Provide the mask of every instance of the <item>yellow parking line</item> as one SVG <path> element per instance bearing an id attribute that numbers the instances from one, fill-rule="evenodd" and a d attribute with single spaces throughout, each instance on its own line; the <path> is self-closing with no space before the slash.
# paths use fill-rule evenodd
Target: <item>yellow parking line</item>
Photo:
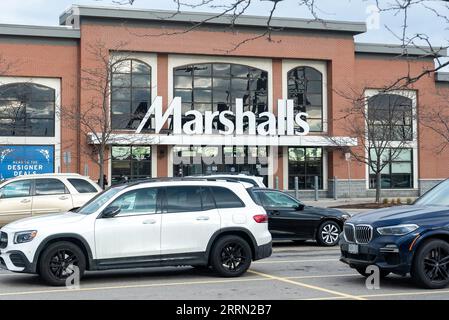
<path id="1" fill-rule="evenodd" d="M 271 279 L 276 280 L 287 283 L 315 290 L 324 292 L 338 296 L 344 297 L 349 299 L 360 300 L 367 300 L 363 298 L 340 292 L 337 291 L 324 288 L 295 281 L 285 278 L 272 275 L 252 270 L 248 270 L 248 272 L 261 276 Z"/>
<path id="2" fill-rule="evenodd" d="M 79 292 L 92 291 L 105 290 L 126 289 L 141 288 L 156 287 L 167 286 L 190 285 L 215 284 L 226 283 L 240 282 L 255 281 L 265 281 L 270 280 L 265 278 L 252 278 L 248 279 L 243 278 L 239 279 L 235 279 L 202 281 L 173 282 L 167 283 L 131 285 L 113 286 L 93 287 L 74 289 L 60 289 L 40 290 L 36 290 L 16 292 L 4 292 L 0 293 L 0 296 L 7 296 L 28 295 L 33 294 L 56 293 Z"/>
<path id="3" fill-rule="evenodd" d="M 271 260 L 267 259 L 269 260 L 265 260 L 253 262 L 253 264 L 266 264 L 285 263 L 293 263 L 312 262 L 331 262 L 329 261 L 337 262 L 340 260 L 336 259 L 315 259 L 297 260 Z"/>

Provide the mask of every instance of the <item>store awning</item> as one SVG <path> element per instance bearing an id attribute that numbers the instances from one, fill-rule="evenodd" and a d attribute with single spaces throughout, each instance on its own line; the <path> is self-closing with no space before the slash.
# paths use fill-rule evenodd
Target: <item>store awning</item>
<path id="1" fill-rule="evenodd" d="M 258 146 L 312 146 L 335 147 L 348 147 L 357 146 L 357 139 L 355 138 L 340 136 L 326 136 L 318 135 L 296 136 L 271 136 L 249 135 L 240 135 L 236 136 L 232 135 L 173 135 L 151 134 L 119 133 L 109 135 L 108 145 L 174 145 L 182 146 L 195 145 L 235 145 Z M 97 138 L 100 134 L 96 135 L 92 133 L 88 133 L 89 144 L 99 144 L 100 142 Z"/>

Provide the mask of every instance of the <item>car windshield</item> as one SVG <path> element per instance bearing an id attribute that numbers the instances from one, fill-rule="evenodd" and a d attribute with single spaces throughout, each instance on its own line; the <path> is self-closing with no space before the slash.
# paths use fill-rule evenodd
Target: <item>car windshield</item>
<path id="1" fill-rule="evenodd" d="M 417 200 L 414 204 L 416 205 L 439 206 L 449 206 L 449 179 L 440 183 L 434 187 Z"/>
<path id="2" fill-rule="evenodd" d="M 115 195 L 122 190 L 125 186 L 121 186 L 119 187 L 113 187 L 102 192 L 98 194 L 79 209 L 78 208 L 77 213 L 88 215 L 93 213 L 95 212 L 103 205 L 107 202 Z"/>

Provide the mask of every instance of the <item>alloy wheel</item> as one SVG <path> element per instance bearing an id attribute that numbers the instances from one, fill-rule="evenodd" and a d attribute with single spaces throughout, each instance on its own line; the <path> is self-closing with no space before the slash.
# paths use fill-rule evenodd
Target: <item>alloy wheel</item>
<path id="1" fill-rule="evenodd" d="M 232 272 L 238 272 L 244 265 L 247 259 L 244 248 L 240 244 L 236 243 L 227 243 L 223 248 L 221 252 L 221 260 L 222 266 Z"/>
<path id="2" fill-rule="evenodd" d="M 57 250 L 50 260 L 49 265 L 50 270 L 54 277 L 58 279 L 65 279 L 69 277 L 74 271 L 73 266 L 77 266 L 79 261 L 77 256 L 71 251 L 66 249 Z"/>
<path id="3" fill-rule="evenodd" d="M 333 224 L 329 223 L 329 224 L 324 225 L 321 231 L 321 237 L 323 241 L 327 244 L 331 245 L 337 242 L 338 240 L 339 235 L 339 231 L 337 227 Z"/>
<path id="4" fill-rule="evenodd" d="M 430 250 L 424 259 L 424 271 L 427 277 L 432 281 L 447 281 L 449 278 L 449 253 L 446 249 L 439 246 L 436 246 Z"/>

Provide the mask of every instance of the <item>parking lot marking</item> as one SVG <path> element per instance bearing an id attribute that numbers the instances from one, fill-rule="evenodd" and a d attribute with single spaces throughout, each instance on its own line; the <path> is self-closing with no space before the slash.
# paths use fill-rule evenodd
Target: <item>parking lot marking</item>
<path id="1" fill-rule="evenodd" d="M 153 287 L 185 285 L 195 285 L 210 284 L 231 283 L 236 282 L 259 281 L 266 281 L 270 279 L 262 278 L 236 279 L 200 281 L 175 282 L 163 283 L 156 283 L 148 284 L 130 285 L 114 286 L 92 287 L 81 288 L 77 289 L 60 289 L 38 290 L 11 292 L 1 292 L 0 296 L 6 296 L 29 295 L 33 294 L 56 293 L 76 292 L 91 291 L 106 290 L 125 289 L 142 288 Z"/>
<path id="2" fill-rule="evenodd" d="M 334 261 L 332 262 L 337 262 L 340 260 L 333 258 L 335 259 L 317 259 L 291 260 L 265 260 L 253 262 L 253 264 L 265 264 L 284 263 L 293 263 L 312 262 L 327 262 Z"/>
<path id="3" fill-rule="evenodd" d="M 287 278 L 272 275 L 252 270 L 248 270 L 248 272 L 261 276 L 272 279 L 302 287 L 319 291 L 324 292 L 338 296 L 356 300 L 366 300 L 365 298 L 348 294 L 316 286 L 307 284 L 300 282 L 291 280 Z"/>

